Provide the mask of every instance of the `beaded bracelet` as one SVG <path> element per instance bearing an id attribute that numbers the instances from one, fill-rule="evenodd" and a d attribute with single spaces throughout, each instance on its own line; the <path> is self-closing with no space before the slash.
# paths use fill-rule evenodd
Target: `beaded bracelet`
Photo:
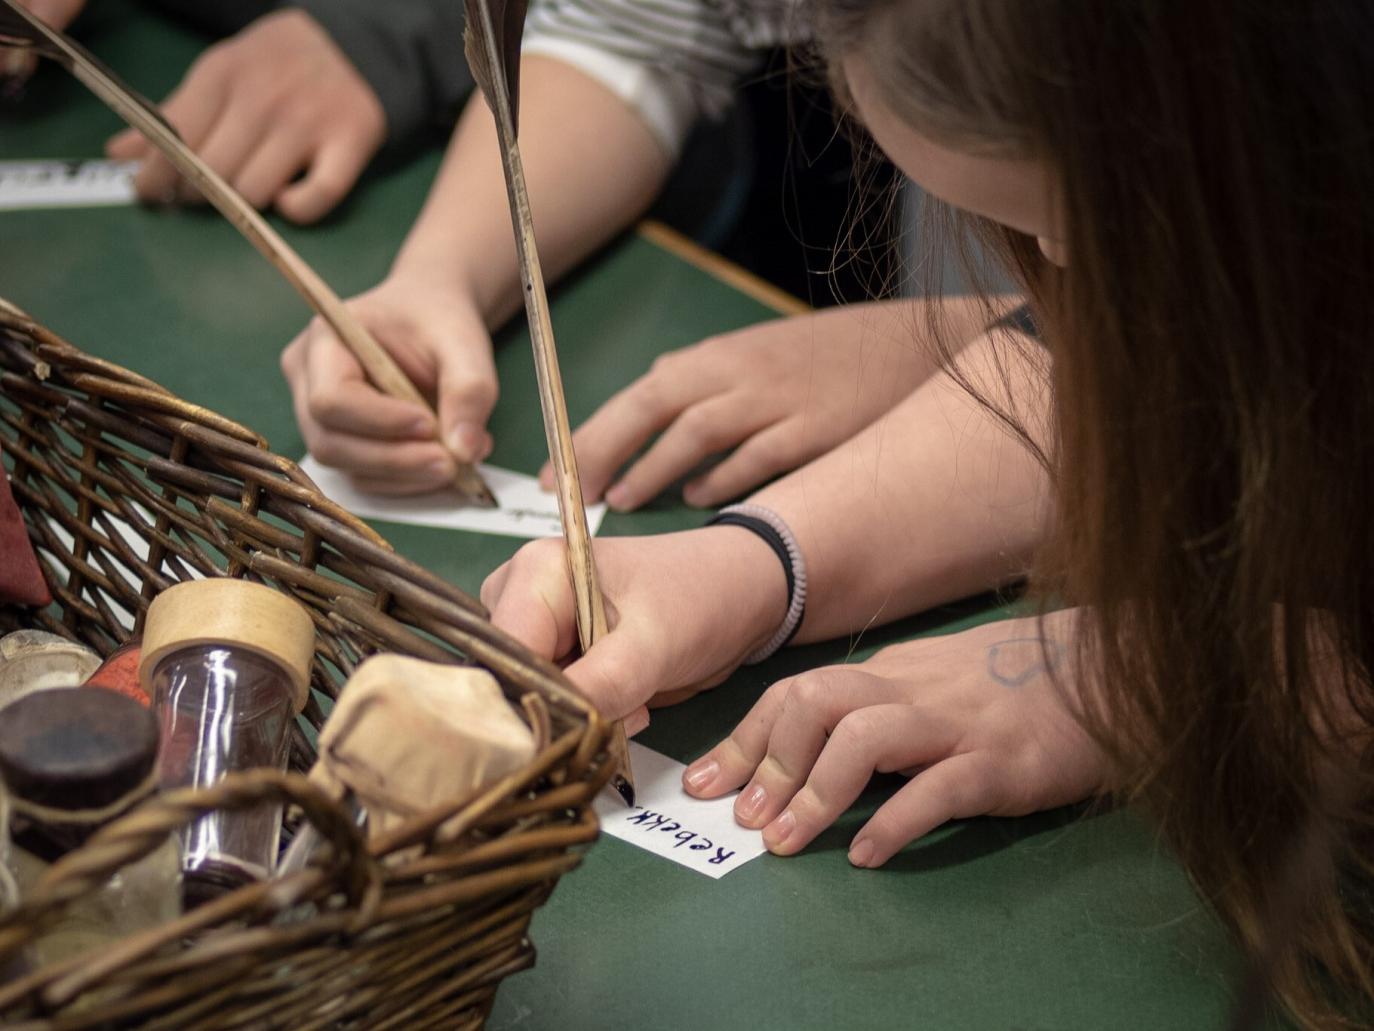
<path id="1" fill-rule="evenodd" d="M 804 614 L 807 589 L 805 561 L 797 542 L 786 522 L 776 513 L 765 507 L 748 503 L 725 507 L 705 525 L 735 525 L 753 532 L 768 544 L 782 564 L 786 580 L 789 602 L 783 622 L 769 640 L 744 658 L 744 663 L 750 665 L 762 662 L 788 643 L 799 630 Z"/>

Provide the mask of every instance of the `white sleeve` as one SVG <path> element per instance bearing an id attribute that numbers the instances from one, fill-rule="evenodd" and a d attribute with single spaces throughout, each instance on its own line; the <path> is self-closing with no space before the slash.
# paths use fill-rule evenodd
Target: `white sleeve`
<path id="1" fill-rule="evenodd" d="M 522 53 L 550 56 L 570 64 L 607 87 L 638 112 L 671 159 L 675 160 L 688 133 L 699 116 L 719 117 L 731 104 L 737 83 L 755 67 L 760 55 L 734 35 L 718 8 L 704 0 L 535 0 L 530 10 Z"/>

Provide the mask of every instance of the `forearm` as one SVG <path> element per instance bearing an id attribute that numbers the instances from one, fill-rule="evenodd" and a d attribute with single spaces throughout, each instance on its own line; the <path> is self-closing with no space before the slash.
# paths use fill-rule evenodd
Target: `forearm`
<path id="1" fill-rule="evenodd" d="M 1048 478 L 1036 457 L 944 371 L 939 373 L 854 439 L 760 492 L 753 500 L 782 514 L 796 534 L 808 566 L 808 604 L 799 642 L 831 638 L 877 622 L 885 622 L 1006 582 L 1024 573 L 1050 512 Z M 981 383 L 1008 387 L 1017 413 L 1042 440 L 1049 413 L 1040 373 L 1023 357 L 982 337 L 959 353 L 959 364 Z M 1005 379 L 995 372 L 994 354 L 1006 360 Z"/>
<path id="2" fill-rule="evenodd" d="M 520 143 L 542 265 L 548 278 L 555 279 L 630 223 L 653 200 L 668 172 L 668 159 L 635 111 L 591 77 L 554 59 L 534 55 L 521 65 Z M 420 216 L 397 258 L 392 275 L 414 275 L 468 292 L 491 327 L 505 321 L 520 307 L 521 297 L 507 196 L 493 120 L 482 98 L 474 94 L 460 119 L 438 177 Z"/>

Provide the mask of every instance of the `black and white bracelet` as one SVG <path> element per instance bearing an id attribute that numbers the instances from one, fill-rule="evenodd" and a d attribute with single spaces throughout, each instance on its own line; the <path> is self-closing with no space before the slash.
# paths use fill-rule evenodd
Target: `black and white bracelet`
<path id="1" fill-rule="evenodd" d="M 706 525 L 735 525 L 753 532 L 772 548 L 782 564 L 786 579 L 789 602 L 787 612 L 781 625 L 768 641 L 744 658 L 744 663 L 752 665 L 762 662 L 788 643 L 799 630 L 804 614 L 807 590 L 805 561 L 797 542 L 786 522 L 778 514 L 763 506 L 745 503 L 726 507 L 709 520 Z"/>

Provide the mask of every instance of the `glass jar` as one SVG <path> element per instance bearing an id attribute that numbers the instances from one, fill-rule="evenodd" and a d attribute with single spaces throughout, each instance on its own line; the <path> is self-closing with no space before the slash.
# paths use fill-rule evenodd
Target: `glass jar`
<path id="1" fill-rule="evenodd" d="M 101 659 L 93 650 L 53 634 L 34 630 L 20 630 L 0 638 L 0 707 L 33 692 L 55 688 L 74 687 L 81 683 L 101 665 Z"/>
<path id="2" fill-rule="evenodd" d="M 251 582 L 225 578 L 181 583 L 161 593 L 151 605 L 143 635 L 140 676 L 162 727 L 158 777 L 163 788 L 211 786 L 228 772 L 267 768 L 285 771 L 288 766 L 291 722 L 304 705 L 314 644 L 314 625 L 305 609 L 284 594 Z M 187 903 L 192 905 L 270 873 L 276 861 L 281 829 L 281 806 L 262 806 L 233 811 L 217 810 L 192 823 L 182 834 Z"/>
<path id="3" fill-rule="evenodd" d="M 111 692 L 58 689 L 31 693 L 7 706 L 0 724 L 0 773 L 10 797 L 11 810 L 8 865 L 20 898 L 28 897 L 49 867 L 153 792 L 158 746 L 157 723 L 149 711 L 130 699 Z M 170 836 L 146 856 L 117 870 L 101 888 L 75 901 L 24 950 L 28 966 L 40 966 L 100 948 L 137 931 L 172 920 L 181 913 L 180 852 L 174 836 Z"/>

